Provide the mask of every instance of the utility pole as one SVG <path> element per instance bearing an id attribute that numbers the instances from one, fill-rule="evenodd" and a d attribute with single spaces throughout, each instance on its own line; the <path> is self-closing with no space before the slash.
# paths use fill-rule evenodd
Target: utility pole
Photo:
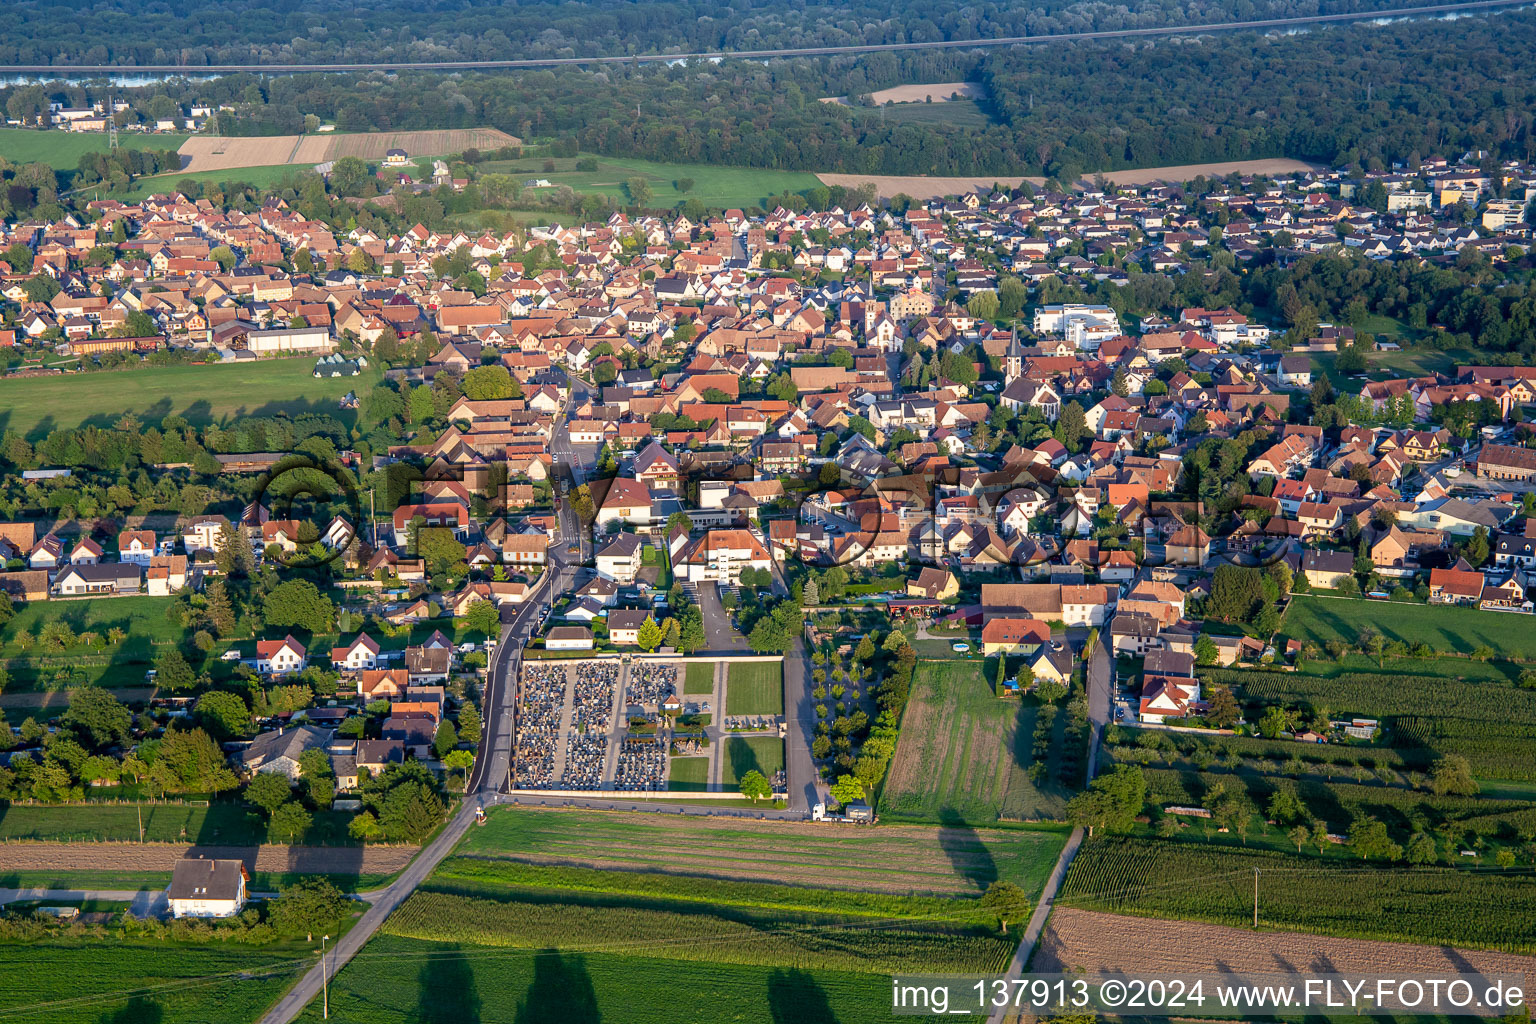
<path id="1" fill-rule="evenodd" d="M 325 944 L 329 939 L 329 935 L 323 935 L 322 940 L 322 955 L 321 959 L 323 994 L 323 1018 L 328 1020 L 328 975 L 326 971 L 325 952 Z"/>
<path id="2" fill-rule="evenodd" d="M 115 98 L 109 96 L 107 103 L 109 142 L 109 150 L 116 151 L 119 147 L 118 129 L 115 118 Z"/>
<path id="3" fill-rule="evenodd" d="M 1259 868 L 1254 868 L 1254 900 L 1253 923 L 1254 927 L 1258 928 L 1259 902 Z"/>
<path id="4" fill-rule="evenodd" d="M 142 845 L 144 841 L 144 832 L 142 818 L 142 806 L 141 802 L 136 802 L 136 809 L 138 817 L 138 827 L 139 841 Z"/>

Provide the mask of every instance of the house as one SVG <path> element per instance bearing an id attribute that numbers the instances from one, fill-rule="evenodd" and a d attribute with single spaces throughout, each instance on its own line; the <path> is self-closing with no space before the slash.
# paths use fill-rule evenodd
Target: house
<path id="1" fill-rule="evenodd" d="M 1436 568 L 1431 570 L 1429 584 L 1429 603 L 1436 604 L 1476 605 L 1481 600 L 1485 584 L 1485 576 L 1479 571 L 1455 568 Z"/>
<path id="2" fill-rule="evenodd" d="M 1311 358 L 1306 355 L 1286 355 L 1279 360 L 1278 377 L 1281 383 L 1292 387 L 1309 388 L 1312 383 L 1312 367 Z"/>
<path id="3" fill-rule="evenodd" d="M 1050 626 L 1044 621 L 1038 619 L 1000 616 L 988 618 L 983 627 L 981 639 L 982 651 L 985 655 L 1022 653 L 1031 654 L 1050 641 Z"/>
<path id="4" fill-rule="evenodd" d="M 1144 723 L 1159 724 L 1169 718 L 1182 718 L 1188 716 L 1200 698 L 1200 688 L 1198 680 L 1186 678 L 1174 678 L 1147 674 L 1144 679 L 1139 711 L 1139 720 Z"/>
<path id="5" fill-rule="evenodd" d="M 232 529 L 230 521 L 222 515 L 199 516 L 188 522 L 182 530 L 182 543 L 187 556 L 196 558 L 201 555 L 215 556 L 222 549 L 227 531 Z"/>
<path id="6" fill-rule="evenodd" d="M 596 524 L 604 529 L 616 528 L 617 524 L 625 522 L 641 526 L 649 526 L 652 522 L 652 497 L 646 484 L 640 481 L 622 477 L 611 479 L 608 490 L 596 515 Z"/>
<path id="7" fill-rule="evenodd" d="M 434 646 L 429 643 L 425 645 L 407 647 L 405 651 L 405 662 L 410 684 L 416 686 L 445 680 L 450 672 L 453 652 L 451 647 Z"/>
<path id="8" fill-rule="evenodd" d="M 243 863 L 237 859 L 216 859 L 186 858 L 176 863 L 168 892 L 169 907 L 173 918 L 221 918 L 234 916 L 243 909 L 247 896 L 247 878 Z"/>
<path id="9" fill-rule="evenodd" d="M 300 775 L 300 757 L 306 751 L 312 749 L 324 749 L 333 736 L 333 730 L 312 725 L 302 725 L 259 734 L 239 755 L 241 769 L 248 773 L 279 773 L 296 782 Z"/>
<path id="10" fill-rule="evenodd" d="M 636 534 L 619 533 L 596 553 L 596 566 L 599 576 L 621 583 L 634 583 L 643 563 L 644 541 Z"/>
<path id="11" fill-rule="evenodd" d="M 593 646 L 592 630 L 579 626 L 558 626 L 550 629 L 546 636 L 546 650 L 591 650 Z"/>
<path id="12" fill-rule="evenodd" d="M 1318 551 L 1308 550 L 1302 556 L 1300 569 L 1311 586 L 1335 590 L 1344 579 L 1352 576 L 1354 558 L 1348 552 L 1336 551 Z"/>
<path id="13" fill-rule="evenodd" d="M 616 645 L 638 645 L 638 634 L 641 627 L 650 617 L 650 613 L 643 609 L 614 609 L 609 612 L 607 618 L 610 641 Z"/>
<path id="14" fill-rule="evenodd" d="M 959 586 L 956 577 L 949 571 L 935 567 L 924 567 L 916 579 L 908 580 L 906 590 L 908 596 L 940 600 L 951 598 L 958 594 Z"/>
<path id="15" fill-rule="evenodd" d="M 109 595 L 136 594 L 140 590 L 143 571 L 140 566 L 130 563 L 102 563 L 92 564 L 69 565 L 56 576 L 53 584 L 54 590 L 59 596 Z"/>
<path id="16" fill-rule="evenodd" d="M 379 643 L 366 633 L 360 633 L 350 644 L 333 648 L 331 652 L 332 667 L 345 671 L 359 671 L 376 667 L 380 649 Z"/>
<path id="17" fill-rule="evenodd" d="M 257 670 L 261 673 L 271 675 L 285 675 L 303 671 L 307 663 L 307 652 L 305 646 L 290 635 L 286 635 L 282 640 L 265 640 L 257 642 Z"/>
<path id="18" fill-rule="evenodd" d="M 101 546 L 89 537 L 82 537 L 71 549 L 69 555 L 69 562 L 73 565 L 94 565 L 100 562 L 103 552 Z"/>
<path id="19" fill-rule="evenodd" d="M 672 561 L 676 579 L 682 582 L 718 581 L 733 585 L 739 583 L 742 570 L 748 568 L 768 570 L 772 564 L 771 556 L 762 541 L 748 529 L 710 529 L 700 536 L 692 538 L 677 538 Z"/>
<path id="20" fill-rule="evenodd" d="M 134 563 L 147 568 L 157 549 L 157 539 L 154 531 L 144 530 L 123 530 L 118 537 L 119 561 Z"/>
<path id="21" fill-rule="evenodd" d="M 367 701 L 398 698 L 404 695 L 410 684 L 408 672 L 402 668 L 366 669 L 361 672 L 357 681 L 357 694 Z"/>

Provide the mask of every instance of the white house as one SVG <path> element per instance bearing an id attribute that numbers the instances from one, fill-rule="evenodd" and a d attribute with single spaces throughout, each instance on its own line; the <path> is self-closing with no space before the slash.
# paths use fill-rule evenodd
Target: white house
<path id="1" fill-rule="evenodd" d="M 241 860 L 197 859 L 183 859 L 175 865 L 168 893 L 170 909 L 174 918 L 194 917 L 217 918 L 234 916 L 243 908 L 247 895 L 245 870 Z"/>
<path id="2" fill-rule="evenodd" d="M 257 668 L 259 672 L 272 675 L 280 675 L 301 672 L 306 666 L 307 651 L 303 645 L 289 634 L 279 641 L 267 640 L 257 642 Z"/>

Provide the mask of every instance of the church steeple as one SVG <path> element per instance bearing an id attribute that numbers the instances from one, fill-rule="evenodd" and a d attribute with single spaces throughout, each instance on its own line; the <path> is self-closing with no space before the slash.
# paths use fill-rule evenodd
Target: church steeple
<path id="1" fill-rule="evenodd" d="M 1016 326 L 1012 331 L 1004 362 L 1005 385 L 1023 374 L 1023 351 L 1017 336 Z"/>

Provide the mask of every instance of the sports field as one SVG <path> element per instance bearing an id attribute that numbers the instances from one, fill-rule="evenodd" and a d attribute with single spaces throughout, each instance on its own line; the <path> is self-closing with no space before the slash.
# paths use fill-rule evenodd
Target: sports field
<path id="1" fill-rule="evenodd" d="M 884 817 L 926 821 L 960 821 L 977 826 L 1001 820 L 1059 819 L 1064 810 L 1066 794 L 1053 782 L 1037 785 L 1028 778 L 1036 710 L 1031 703 L 996 698 L 984 678 L 981 662 L 921 662 L 917 668 L 894 759 L 880 799 L 880 812 Z M 1055 726 L 1058 742 L 1067 716 L 1059 714 Z"/>
<path id="2" fill-rule="evenodd" d="M 767 715 L 783 714 L 783 691 L 782 664 L 777 662 L 744 662 L 730 664 L 728 671 L 725 714 L 732 716 Z"/>
<path id="3" fill-rule="evenodd" d="M 168 414 L 179 414 L 195 425 L 204 425 L 238 415 L 268 415 L 319 412 L 347 418 L 336 402 L 349 392 L 364 392 L 378 380 L 377 371 L 369 370 L 356 377 L 313 378 L 314 358 L 292 358 L 228 364 L 134 368 L 129 370 L 0 380 L 0 428 L 35 437 L 58 427 L 109 426 L 130 411 L 145 423 L 157 423 Z"/>
<path id="4" fill-rule="evenodd" d="M 1440 653 L 1470 653 L 1483 644 L 1492 648 L 1498 656 L 1517 660 L 1536 660 L 1536 629 L 1528 628 L 1528 620 L 1521 616 L 1456 606 L 1433 606 L 1402 602 L 1389 602 L 1299 595 L 1292 600 L 1281 629 L 1282 637 L 1326 644 L 1330 639 L 1356 643 L 1364 629 L 1373 631 L 1389 641 L 1400 640 L 1410 644 L 1425 642 Z"/>
<path id="5" fill-rule="evenodd" d="M 85 133 L 4 127 L 0 131 L 0 156 L 15 164 L 43 162 L 58 170 L 70 171 L 77 168 L 81 156 L 87 153 L 109 151 L 109 139 L 106 133 Z M 143 150 L 178 150 L 190 137 L 184 134 L 152 134 L 120 132 L 119 143 L 122 147 Z"/>

